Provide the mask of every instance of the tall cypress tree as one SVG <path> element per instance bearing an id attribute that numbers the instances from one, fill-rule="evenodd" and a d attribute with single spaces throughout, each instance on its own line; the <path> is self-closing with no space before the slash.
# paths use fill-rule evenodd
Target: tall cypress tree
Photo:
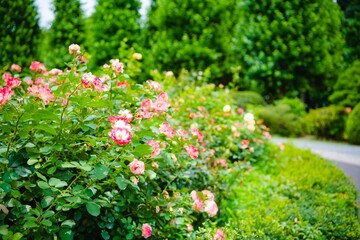
<path id="1" fill-rule="evenodd" d="M 152 5 L 148 14 L 148 22 L 145 29 L 144 35 L 145 45 L 149 50 L 144 60 L 148 57 L 148 65 L 155 69 L 162 71 L 166 71 L 170 70 L 177 73 L 182 69 L 200 71 L 209 70 L 207 72 L 213 81 L 229 82 L 232 76 L 232 67 L 236 65 L 237 58 L 233 48 L 233 30 L 238 20 L 236 0 L 156 0 Z"/>
<path id="2" fill-rule="evenodd" d="M 122 41 L 126 40 L 127 45 L 130 47 L 140 39 L 140 15 L 139 10 L 141 6 L 141 0 L 125 0 L 121 1 L 115 0 L 99 0 L 95 8 L 95 11 L 90 18 L 90 34 L 88 43 L 90 48 L 89 51 L 91 55 L 89 62 L 93 67 L 98 66 L 103 64 L 112 58 L 117 58 L 119 54 L 119 50 Z"/>
<path id="3" fill-rule="evenodd" d="M 239 23 L 238 40 L 239 38 L 238 51 L 244 63 L 245 80 L 256 84 L 256 88 L 270 100 L 285 96 L 292 97 L 303 97 L 311 107 L 320 106 L 327 103 L 327 97 L 331 92 L 338 73 L 339 65 L 342 61 L 342 54 L 344 41 L 341 31 L 341 12 L 337 4 L 330 0 L 266 0 L 262 1 L 242 0 L 244 18 Z"/>
<path id="4" fill-rule="evenodd" d="M 71 57 L 68 53 L 68 46 L 73 43 L 81 45 L 85 43 L 85 24 L 84 15 L 81 6 L 80 0 L 54 0 L 53 3 L 55 18 L 51 25 L 48 35 L 48 48 L 46 52 L 46 58 L 45 62 L 47 66 L 61 68 L 65 67 L 65 63 L 71 60 Z"/>
<path id="5" fill-rule="evenodd" d="M 14 63 L 16 63 L 24 67 L 30 65 L 31 61 L 37 59 L 37 53 L 38 41 L 40 34 L 39 19 L 37 11 L 33 0 L 14 0 L 12 1 L 0 1 L 0 67 Z"/>
<path id="6" fill-rule="evenodd" d="M 360 0 L 339 0 L 337 1 L 341 8 L 344 12 L 344 31 L 346 39 L 346 48 L 345 57 L 346 61 L 350 64 L 355 60 L 360 59 L 360 4 Z"/>

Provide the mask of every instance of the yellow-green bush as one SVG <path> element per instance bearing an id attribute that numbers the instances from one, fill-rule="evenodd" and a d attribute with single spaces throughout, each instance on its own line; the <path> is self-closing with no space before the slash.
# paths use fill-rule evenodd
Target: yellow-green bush
<path id="1" fill-rule="evenodd" d="M 354 108 L 347 121 L 346 126 L 346 131 L 349 142 L 356 144 L 360 144 L 360 103 L 358 103 L 355 108 Z"/>

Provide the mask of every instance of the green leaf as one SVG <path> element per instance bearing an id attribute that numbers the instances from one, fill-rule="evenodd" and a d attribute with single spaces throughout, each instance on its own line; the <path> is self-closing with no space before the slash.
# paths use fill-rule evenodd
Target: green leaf
<path id="1" fill-rule="evenodd" d="M 79 168 L 80 169 L 85 171 L 88 172 L 92 170 L 92 167 L 91 166 L 86 164 L 87 165 L 80 165 Z"/>
<path id="2" fill-rule="evenodd" d="M 53 211 L 49 210 L 47 211 L 43 214 L 43 218 L 48 218 L 54 215 L 56 213 Z"/>
<path id="3" fill-rule="evenodd" d="M 150 170 L 147 170 L 145 171 L 147 175 L 148 175 L 150 180 L 154 179 L 156 177 L 156 173 L 154 171 Z"/>
<path id="4" fill-rule="evenodd" d="M 48 227 L 51 226 L 52 226 L 52 222 L 50 220 L 46 219 L 45 218 L 42 222 L 41 220 L 41 224 Z"/>
<path id="5" fill-rule="evenodd" d="M 39 172 L 36 171 L 35 174 L 41 179 L 47 182 L 47 181 L 46 177 Z"/>
<path id="6" fill-rule="evenodd" d="M 38 181 L 37 184 L 41 189 L 46 189 L 50 188 L 50 187 L 47 182 L 42 181 Z"/>
<path id="7" fill-rule="evenodd" d="M 61 164 L 61 167 L 64 168 L 76 168 L 77 166 L 72 163 L 69 162 L 65 162 Z"/>
<path id="8" fill-rule="evenodd" d="M 96 130 L 97 126 L 98 125 L 94 124 L 88 123 L 90 124 L 86 124 L 84 125 L 94 130 Z"/>
<path id="9" fill-rule="evenodd" d="M 0 189 L 1 189 L 6 193 L 10 191 L 11 189 L 11 185 L 7 183 L 1 183 L 0 185 Z"/>
<path id="10" fill-rule="evenodd" d="M 118 186 L 120 190 L 125 190 L 127 186 L 127 183 L 125 179 L 121 177 L 117 177 L 116 176 L 115 181 Z"/>
<path id="11" fill-rule="evenodd" d="M 50 176 L 51 175 L 56 171 L 56 167 L 54 166 L 52 167 L 50 167 L 47 172 Z"/>
<path id="12" fill-rule="evenodd" d="M 24 225 L 23 227 L 26 228 L 33 228 L 38 227 L 38 223 L 36 222 L 36 218 L 35 220 L 27 220 Z"/>
<path id="13" fill-rule="evenodd" d="M 38 125 L 34 127 L 35 129 L 42 130 L 53 135 L 56 135 L 57 133 L 53 126 L 54 125 L 48 124 L 50 125 L 40 124 L 42 125 Z"/>
<path id="14" fill-rule="evenodd" d="M 84 66 L 80 67 L 82 68 L 77 69 L 77 72 L 83 72 L 87 70 L 87 66 L 86 65 Z"/>
<path id="15" fill-rule="evenodd" d="M 40 160 L 36 159 L 29 159 L 27 162 L 28 165 L 32 165 L 38 162 Z"/>
<path id="16" fill-rule="evenodd" d="M 72 197 L 68 197 L 67 196 L 66 201 L 74 203 L 81 203 L 82 201 L 80 197 L 76 196 L 70 196 Z"/>
<path id="17" fill-rule="evenodd" d="M 95 217 L 100 215 L 100 206 L 97 204 L 93 202 L 90 202 L 86 204 L 86 208 L 89 214 L 93 216 L 95 216 Z"/>
<path id="18" fill-rule="evenodd" d="M 22 239 L 23 235 L 22 233 L 18 232 L 14 234 L 11 239 L 14 240 L 18 240 Z"/>
<path id="19" fill-rule="evenodd" d="M 59 234 L 61 239 L 62 240 L 72 240 L 74 236 L 74 232 L 71 229 L 67 228 L 66 229 L 62 229 Z"/>
<path id="20" fill-rule="evenodd" d="M 104 240 L 109 240 L 110 238 L 110 236 L 108 232 L 104 230 L 101 231 L 101 236 L 102 236 Z"/>
<path id="21" fill-rule="evenodd" d="M 110 169 L 108 167 L 98 164 L 95 167 L 94 171 L 94 175 L 97 179 L 101 179 L 105 178 L 108 174 Z"/>
<path id="22" fill-rule="evenodd" d="M 152 153 L 153 149 L 150 145 L 146 144 L 139 144 L 141 145 L 137 145 L 133 151 L 134 156 L 137 157 L 141 157 L 145 155 L 148 155 Z"/>
<path id="23" fill-rule="evenodd" d="M 55 199 L 51 196 L 45 196 L 41 201 L 41 206 L 44 208 L 48 207 L 54 200 Z"/>
<path id="24" fill-rule="evenodd" d="M 85 123 L 87 121 L 95 120 L 93 119 L 99 118 L 95 115 L 90 115 L 84 119 Z"/>
<path id="25" fill-rule="evenodd" d="M 66 220 L 60 225 L 63 227 L 73 228 L 76 224 L 74 220 Z"/>
<path id="26" fill-rule="evenodd" d="M 49 181 L 49 185 L 58 188 L 64 187 L 68 185 L 66 182 L 56 178 L 50 178 Z"/>
<path id="27" fill-rule="evenodd" d="M 6 225 L 2 225 L 1 227 L 0 225 L 0 235 L 4 235 L 8 234 L 8 227 L 10 226 Z"/>

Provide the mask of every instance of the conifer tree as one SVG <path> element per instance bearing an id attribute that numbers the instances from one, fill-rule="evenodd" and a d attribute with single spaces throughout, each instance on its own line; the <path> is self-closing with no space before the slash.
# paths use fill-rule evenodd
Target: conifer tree
<path id="1" fill-rule="evenodd" d="M 7 66 L 13 63 L 19 64 L 23 67 L 30 65 L 31 61 L 37 59 L 37 53 L 38 41 L 40 34 L 39 19 L 37 11 L 33 0 L 16 0 L 12 1 L 0 1 L 0 67 Z"/>
<path id="2" fill-rule="evenodd" d="M 92 67 L 101 65 L 113 58 L 117 58 L 119 55 L 119 50 L 121 43 L 125 41 L 129 48 L 138 41 L 140 37 L 140 15 L 139 10 L 141 6 L 140 0 L 125 0 L 121 1 L 115 0 L 99 0 L 95 8 L 94 12 L 90 18 L 90 23 L 89 50 L 91 57 L 89 61 Z"/>
<path id="3" fill-rule="evenodd" d="M 256 88 L 270 100 L 286 96 L 291 97 L 301 97 L 312 107 L 326 104 L 328 96 L 337 77 L 339 66 L 342 61 L 343 37 L 341 31 L 341 12 L 337 4 L 330 0 L 290 0 L 286 1 L 280 0 L 269 0 L 261 1 L 243 0 L 243 20 L 239 22 L 239 40 L 238 51 L 244 63 L 245 79 L 256 84 Z"/>
<path id="4" fill-rule="evenodd" d="M 206 73 L 212 81 L 229 82 L 232 77 L 232 67 L 236 66 L 237 57 L 235 55 L 233 47 L 233 30 L 238 20 L 237 10 L 237 5 L 235 0 L 206 0 L 202 1 L 194 0 L 157 0 L 152 2 L 152 5 L 148 14 L 148 20 L 144 32 L 144 37 L 145 47 L 150 50 L 146 54 L 147 60 L 147 65 L 160 71 L 173 71 L 176 75 L 182 69 L 186 69 L 190 71 L 202 71 L 206 70 Z"/>
<path id="5" fill-rule="evenodd" d="M 86 33 L 84 16 L 83 12 L 81 8 L 81 4 L 80 0 L 54 0 L 53 3 L 55 18 L 51 25 L 48 34 L 48 46 L 45 46 L 47 50 L 46 53 L 46 58 L 45 62 L 46 66 L 53 67 L 61 68 L 65 67 L 65 63 L 70 61 L 71 57 L 68 53 L 68 46 L 73 43 L 83 45 L 85 41 L 85 35 Z"/>

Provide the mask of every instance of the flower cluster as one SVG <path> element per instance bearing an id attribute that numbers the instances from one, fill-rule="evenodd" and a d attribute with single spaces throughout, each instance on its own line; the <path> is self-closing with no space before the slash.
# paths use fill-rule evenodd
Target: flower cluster
<path id="1" fill-rule="evenodd" d="M 203 211 L 207 213 L 210 217 L 214 217 L 217 213 L 218 211 L 218 207 L 215 201 L 214 200 L 214 195 L 211 191 L 207 190 L 205 190 L 201 191 L 201 197 L 200 197 L 198 192 L 194 191 L 190 192 L 192 193 L 190 194 L 194 202 L 193 205 L 193 209 L 196 211 Z"/>

